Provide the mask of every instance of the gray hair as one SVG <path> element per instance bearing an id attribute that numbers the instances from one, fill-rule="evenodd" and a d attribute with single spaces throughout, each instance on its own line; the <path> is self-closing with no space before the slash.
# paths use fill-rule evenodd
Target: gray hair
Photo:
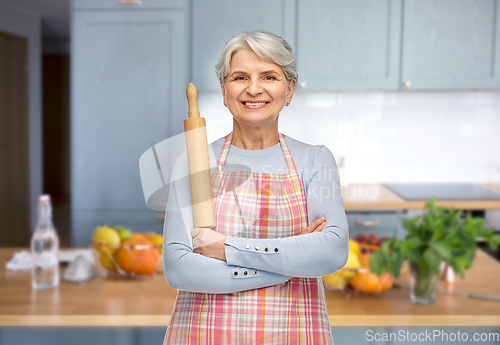
<path id="1" fill-rule="evenodd" d="M 277 64 L 281 67 L 289 84 L 293 79 L 297 80 L 298 76 L 296 71 L 295 60 L 291 47 L 284 39 L 271 33 L 254 31 L 255 32 L 244 32 L 232 37 L 226 44 L 222 52 L 217 65 L 215 66 L 216 70 L 216 75 L 223 85 L 225 85 L 230 71 L 230 64 L 232 56 L 239 50 L 253 50 L 263 61 Z"/>

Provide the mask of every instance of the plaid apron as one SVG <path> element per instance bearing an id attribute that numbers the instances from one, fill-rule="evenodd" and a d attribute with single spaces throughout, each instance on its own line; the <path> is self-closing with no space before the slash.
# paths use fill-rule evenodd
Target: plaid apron
<path id="1" fill-rule="evenodd" d="M 285 283 L 264 288 L 227 294 L 210 294 L 179 291 L 163 344 L 333 344 L 332 336 L 326 308 L 324 290 L 321 278 L 293 278 Z M 232 132 L 225 142 L 217 164 L 217 168 L 212 177 L 213 192 L 217 217 L 217 231 L 228 236 L 250 238 L 273 238 L 295 236 L 308 226 L 305 191 L 294 162 L 283 136 L 280 133 L 280 142 L 289 173 L 283 174 L 256 173 L 241 171 L 222 171 L 231 145 Z"/>

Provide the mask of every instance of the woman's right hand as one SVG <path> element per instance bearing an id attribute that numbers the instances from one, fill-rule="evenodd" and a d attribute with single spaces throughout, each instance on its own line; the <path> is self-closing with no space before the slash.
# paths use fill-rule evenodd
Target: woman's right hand
<path id="1" fill-rule="evenodd" d="M 326 222 L 325 217 L 321 217 L 317 219 L 312 223 L 304 230 L 301 231 L 300 234 L 306 234 L 316 232 L 320 232 L 325 228 L 326 224 Z"/>

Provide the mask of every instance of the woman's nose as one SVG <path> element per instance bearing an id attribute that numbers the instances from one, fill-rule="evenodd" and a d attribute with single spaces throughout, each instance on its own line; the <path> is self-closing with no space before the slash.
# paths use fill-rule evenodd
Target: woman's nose
<path id="1" fill-rule="evenodd" d="M 262 88 L 260 82 L 260 80 L 250 80 L 247 89 L 247 93 L 253 96 L 258 94 L 262 92 Z"/>

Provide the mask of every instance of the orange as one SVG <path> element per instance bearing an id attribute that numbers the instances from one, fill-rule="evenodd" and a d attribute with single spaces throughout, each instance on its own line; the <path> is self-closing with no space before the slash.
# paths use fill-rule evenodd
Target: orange
<path id="1" fill-rule="evenodd" d="M 378 246 L 369 245 L 363 244 L 358 245 L 365 249 L 360 251 L 359 260 L 362 268 L 364 269 L 357 273 L 349 279 L 349 284 L 356 290 L 365 292 L 369 293 L 380 292 L 384 291 L 388 289 L 392 286 L 393 280 L 393 276 L 387 273 L 383 273 L 380 277 L 370 271 L 370 263 L 371 255 L 370 251 L 379 250 Z"/>
<path id="2" fill-rule="evenodd" d="M 361 267 L 370 269 L 370 262 L 371 254 L 367 253 L 362 253 L 361 255 L 360 253 L 359 260 L 361 264 Z"/>
<path id="3" fill-rule="evenodd" d="M 128 273 L 145 274 L 149 274 L 153 273 L 158 264 L 160 256 L 159 252 L 154 248 L 134 249 L 125 247 L 118 250 L 115 256 L 115 260 L 118 266 L 124 271 Z M 152 243 L 141 236 L 135 236 L 135 233 L 132 237 L 122 243 L 123 246 L 139 245 L 148 246 L 152 246 Z"/>
<path id="4" fill-rule="evenodd" d="M 371 272 L 359 272 L 349 279 L 349 282 L 354 289 L 357 290 L 370 293 L 377 292 L 381 292 L 389 289 L 392 285 L 393 280 L 393 276 L 387 273 L 384 273 L 379 277 L 375 274 Z"/>
<path id="5" fill-rule="evenodd" d="M 380 290 L 380 291 L 384 291 L 390 288 L 391 288 L 393 281 L 394 277 L 391 275 L 387 273 L 384 273 L 383 275 L 379 277 L 381 285 Z"/>
<path id="6" fill-rule="evenodd" d="M 389 289 L 392 285 L 393 280 L 393 276 L 387 273 L 383 273 L 380 277 L 369 271 L 365 270 L 361 272 L 358 272 L 348 280 L 350 284 L 355 290 L 357 290 L 370 293 L 375 292 L 381 292 Z M 360 253 L 360 262 L 362 267 L 369 270 L 370 268 L 370 263 L 371 253 Z"/>

